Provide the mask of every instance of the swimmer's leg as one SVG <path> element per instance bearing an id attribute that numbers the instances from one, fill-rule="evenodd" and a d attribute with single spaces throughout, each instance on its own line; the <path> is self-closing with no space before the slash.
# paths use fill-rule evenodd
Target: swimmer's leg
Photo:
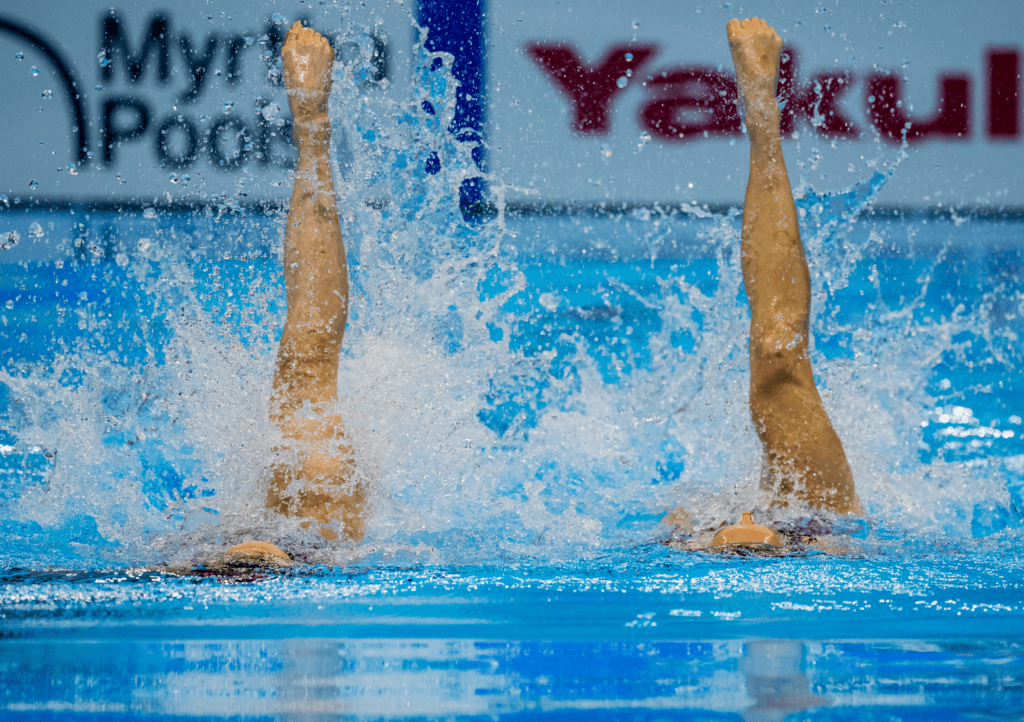
<path id="1" fill-rule="evenodd" d="M 337 399 L 337 370 L 348 311 L 349 284 L 330 165 L 330 126 L 327 113 L 334 53 L 327 41 L 315 31 L 295 23 L 289 31 L 282 52 L 284 77 L 294 124 L 293 135 L 299 153 L 285 234 L 284 271 L 287 301 L 287 316 L 280 343 L 273 384 L 271 415 L 298 461 L 276 465 L 266 505 L 282 514 L 314 520 L 322 525 L 341 521 L 344 536 L 359 540 L 363 534 L 364 489 L 355 485 L 352 449 L 347 442 L 343 420 L 332 411 Z M 336 538 L 332 528 L 319 528 L 326 538 Z"/>
<path id="2" fill-rule="evenodd" d="M 762 474 L 762 488 L 772 493 L 775 502 L 784 505 L 791 495 L 813 507 L 840 513 L 861 511 L 851 471 L 841 443 L 825 411 L 815 385 L 809 355 L 810 275 L 800 237 L 792 192 L 784 162 L 780 131 L 780 113 L 776 99 L 781 39 L 763 20 L 729 21 L 727 31 L 736 71 L 739 91 L 750 142 L 750 172 L 744 205 L 742 235 L 742 270 L 752 315 L 749 350 L 751 370 L 750 407 L 755 427 L 764 446 L 767 459 Z"/>

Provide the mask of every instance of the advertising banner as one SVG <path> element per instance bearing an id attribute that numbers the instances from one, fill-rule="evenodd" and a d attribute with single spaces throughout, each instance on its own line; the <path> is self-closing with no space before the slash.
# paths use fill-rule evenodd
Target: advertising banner
<path id="1" fill-rule="evenodd" d="M 900 164 L 878 198 L 879 204 L 906 207 L 1000 208 L 1024 205 L 1024 188 L 1018 179 L 1024 159 L 1020 93 L 1023 4 L 991 0 L 974 3 L 819 0 L 812 2 L 686 2 L 660 0 L 560 2 L 543 0 L 491 4 L 488 17 L 489 116 L 488 135 L 492 171 L 510 186 L 509 197 L 529 202 L 606 204 L 701 203 L 741 204 L 747 170 L 747 145 L 737 110 L 735 82 L 725 29 L 729 18 L 756 16 L 767 19 L 785 42 L 780 90 L 787 161 L 793 182 L 821 191 L 841 190 Z"/>
<path id="2" fill-rule="evenodd" d="M 0 190 L 9 202 L 58 201 L 143 204 L 196 203 L 244 204 L 286 198 L 291 189 L 286 174 L 294 162 L 290 117 L 280 75 L 280 48 L 290 24 L 299 19 L 331 37 L 339 63 L 353 63 L 361 53 L 371 69 L 363 84 L 363 93 L 381 95 L 407 92 L 409 48 L 415 36 L 411 13 L 399 3 L 365 3 L 343 8 L 300 0 L 264 3 L 182 0 L 166 5 L 147 2 L 105 3 L 78 0 L 4 5 L 0 11 L 0 73 L 4 112 L 0 116 Z"/>
<path id="3" fill-rule="evenodd" d="M 842 190 L 879 174 L 893 173 L 876 202 L 883 207 L 999 210 L 1024 207 L 1024 188 L 1016 181 L 1024 158 L 1020 93 L 1022 4 L 986 0 L 972 5 L 888 0 L 736 3 L 654 0 L 423 1 L 420 6 L 380 0 L 338 6 L 298 1 L 249 3 L 231 0 L 117 4 L 57 0 L 29 5 L 9 3 L 0 10 L 0 74 L 5 111 L 0 116 L 0 190 L 9 202 L 196 203 L 255 203 L 284 199 L 293 153 L 288 112 L 279 74 L 279 48 L 289 23 L 300 18 L 334 38 L 341 63 L 363 53 L 374 67 L 364 92 L 401 100 L 408 91 L 415 16 L 454 54 L 463 89 L 457 121 L 482 132 L 481 162 L 493 188 L 510 203 L 534 207 L 696 203 L 741 204 L 748 159 L 724 25 L 734 16 L 764 16 L 786 42 L 780 89 L 787 158 L 793 183 L 818 192 Z"/>

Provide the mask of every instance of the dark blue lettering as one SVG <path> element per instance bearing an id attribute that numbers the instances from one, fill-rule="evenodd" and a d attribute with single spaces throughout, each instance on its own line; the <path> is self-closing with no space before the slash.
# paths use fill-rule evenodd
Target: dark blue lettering
<path id="1" fill-rule="evenodd" d="M 233 37 L 228 40 L 227 74 L 226 74 L 228 83 L 233 85 L 238 83 L 241 79 L 241 54 L 247 45 L 245 38 L 241 37 Z"/>
<path id="2" fill-rule="evenodd" d="M 271 164 L 290 168 L 294 167 L 297 154 L 292 139 L 293 124 L 291 120 L 284 118 L 268 120 L 263 116 L 262 112 L 258 112 L 252 148 L 254 156 L 260 165 L 266 166 Z M 274 153 L 275 138 L 278 145 L 284 144 L 288 152 L 288 156 Z"/>
<path id="3" fill-rule="evenodd" d="M 199 144 L 197 128 L 190 119 L 182 115 L 167 117 L 160 125 L 155 144 L 157 154 L 162 165 L 174 169 L 180 169 L 191 165 L 197 157 Z M 186 144 L 183 150 L 172 150 L 172 135 L 177 130 L 179 134 L 184 133 Z"/>
<path id="4" fill-rule="evenodd" d="M 159 61 L 159 71 L 158 76 L 161 82 L 166 83 L 170 76 L 168 37 L 169 33 L 167 20 L 162 15 L 156 15 L 152 18 L 148 33 L 143 39 L 138 53 L 132 53 L 121 21 L 116 12 L 112 11 L 110 15 L 103 20 L 101 30 L 101 78 L 112 79 L 115 56 L 119 54 L 126 67 L 131 82 L 138 82 L 142 76 L 150 55 L 155 51 Z"/>
<path id="5" fill-rule="evenodd" d="M 259 42 L 265 49 L 260 53 L 266 69 L 268 82 L 273 86 L 283 86 L 283 80 L 279 66 L 280 56 L 280 51 L 284 41 L 284 36 L 277 24 L 268 19 L 265 23 L 265 31 Z"/>
<path id="6" fill-rule="evenodd" d="M 211 35 L 207 40 L 205 50 L 201 56 L 193 50 L 191 38 L 183 33 L 179 40 L 184 58 L 188 67 L 191 87 L 181 98 L 181 102 L 190 102 L 196 99 L 201 92 L 206 76 L 206 72 L 215 54 L 217 43 L 217 36 Z"/>
<path id="7" fill-rule="evenodd" d="M 209 132 L 209 144 L 208 148 L 211 160 L 219 169 L 230 170 L 239 167 L 245 160 L 251 147 L 247 129 L 243 121 L 238 118 L 226 117 L 218 120 L 213 124 Z M 221 149 L 223 136 L 234 139 L 234 147 L 226 152 Z"/>
<path id="8" fill-rule="evenodd" d="M 149 119 L 148 107 L 140 100 L 129 97 L 109 98 L 104 104 L 103 119 L 103 155 L 104 163 L 109 165 L 113 162 L 115 144 L 119 146 L 122 141 L 129 141 L 137 138 L 145 132 L 148 127 Z M 135 116 L 133 124 L 122 124 L 117 122 L 117 116 L 123 117 L 126 112 Z"/>

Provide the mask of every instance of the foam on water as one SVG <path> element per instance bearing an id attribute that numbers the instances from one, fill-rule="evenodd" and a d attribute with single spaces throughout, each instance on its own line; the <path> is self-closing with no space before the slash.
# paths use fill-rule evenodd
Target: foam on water
<path id="1" fill-rule="evenodd" d="M 314 558 L 341 562 L 359 556 L 453 562 L 588 556 L 664 534 L 663 511 L 682 503 L 701 523 L 716 523 L 758 505 L 759 446 L 747 411 L 747 309 L 740 272 L 738 210 L 719 215 L 697 207 L 562 218 L 505 218 L 501 178 L 489 177 L 496 218 L 463 220 L 458 188 L 480 172 L 471 158 L 476 141 L 448 133 L 456 98 L 450 56 L 418 47 L 412 100 L 399 106 L 372 94 L 362 84 L 370 47 L 365 29 L 352 28 L 339 38 L 364 49 L 361 62 L 338 66 L 334 77 L 335 173 L 352 278 L 352 305 L 339 378 L 340 408 L 373 500 L 367 538 L 361 548 L 319 549 Z M 246 214 L 227 198 L 216 212 L 124 214 L 41 231 L 62 245 L 64 261 L 20 268 L 2 330 L 17 347 L 1 368 L 3 474 L 0 520 L 9 543 L 0 556 L 3 566 L 94 565 L 187 560 L 256 535 L 295 549 L 321 545 L 317 536 L 263 510 L 270 453 L 280 434 L 267 420 L 271 376 L 284 307 L 280 263 L 284 213 Z M 872 527 L 858 535 L 965 538 L 1018 533 L 1023 463 L 1004 442 L 1008 430 L 973 416 L 965 395 L 1000 395 L 972 375 L 980 369 L 998 380 L 1016 373 L 1021 292 L 1016 276 L 957 297 L 935 279 L 948 270 L 959 221 L 935 244 L 914 248 L 921 227 L 862 218 L 896 162 L 843 192 L 823 195 L 802 184 L 797 201 L 813 278 L 813 354 L 826 405 L 844 441 Z M 624 235 L 643 253 L 617 258 Z M 803 512 L 773 512 L 777 521 Z"/>

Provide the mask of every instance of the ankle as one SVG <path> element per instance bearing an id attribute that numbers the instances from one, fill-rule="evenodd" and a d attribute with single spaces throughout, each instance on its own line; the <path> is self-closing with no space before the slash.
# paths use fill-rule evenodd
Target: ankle
<path id="1" fill-rule="evenodd" d="M 293 118 L 293 134 L 298 143 L 305 141 L 320 141 L 329 139 L 331 132 L 330 119 L 326 112 L 301 116 Z"/>
<path id="2" fill-rule="evenodd" d="M 750 138 L 751 143 L 755 145 L 771 143 L 781 141 L 780 114 L 777 108 L 766 113 L 760 113 L 753 122 L 746 121 L 747 132 Z M 753 114 L 747 113 L 748 117 Z"/>

